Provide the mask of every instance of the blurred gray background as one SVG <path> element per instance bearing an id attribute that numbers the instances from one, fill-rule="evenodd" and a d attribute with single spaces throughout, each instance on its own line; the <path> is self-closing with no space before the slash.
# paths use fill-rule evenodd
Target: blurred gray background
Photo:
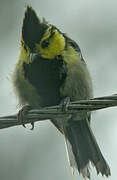
<path id="1" fill-rule="evenodd" d="M 27 5 L 31 5 L 41 16 L 46 18 L 51 23 L 55 25 L 79 43 L 84 57 L 87 63 L 92 76 L 94 87 L 94 95 L 95 97 L 99 96 L 110 95 L 117 92 L 117 15 L 117 1 L 113 0 L 55 0 L 22 0 L 18 1 L 14 0 L 0 0 L 0 103 L 0 116 L 5 115 L 13 114 L 18 111 L 17 100 L 13 92 L 11 78 L 14 67 L 18 59 L 20 48 L 20 34 L 24 9 Z M 63 136 L 59 133 L 49 121 L 41 122 L 36 123 L 34 131 L 20 127 L 16 127 L 0 130 L 0 180 L 61 180 L 71 180 L 72 178 L 71 171 L 67 159 Z M 104 155 L 108 162 L 111 168 L 112 175 L 108 180 L 115 180 L 117 171 L 117 108 L 108 108 L 110 109 L 101 110 L 93 113 L 92 122 L 92 128 L 95 133 L 96 138 Z M 92 176 L 92 180 L 102 180 L 104 177 L 97 176 L 94 168 L 91 168 Z M 74 179 L 83 179 L 77 175 L 76 175 Z"/>

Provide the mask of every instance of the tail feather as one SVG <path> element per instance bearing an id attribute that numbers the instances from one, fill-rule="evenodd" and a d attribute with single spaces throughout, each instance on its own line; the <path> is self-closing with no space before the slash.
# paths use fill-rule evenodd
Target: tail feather
<path id="1" fill-rule="evenodd" d="M 81 120 L 83 121 L 71 122 L 65 127 L 65 134 L 69 157 L 71 167 L 76 167 L 78 170 L 83 176 L 83 177 L 87 177 L 90 178 L 89 166 L 89 162 L 91 162 L 95 167 L 97 171 L 97 174 L 102 173 L 100 174 L 104 175 L 108 177 L 110 175 L 110 171 L 109 167 L 104 158 L 100 150 L 92 131 L 89 125 L 89 122 L 85 120 Z"/>

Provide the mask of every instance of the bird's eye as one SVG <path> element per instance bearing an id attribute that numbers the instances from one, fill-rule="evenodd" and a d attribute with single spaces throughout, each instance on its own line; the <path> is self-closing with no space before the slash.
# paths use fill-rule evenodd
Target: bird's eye
<path id="1" fill-rule="evenodd" d="M 44 40 L 41 44 L 42 48 L 47 48 L 49 44 L 49 39 Z"/>

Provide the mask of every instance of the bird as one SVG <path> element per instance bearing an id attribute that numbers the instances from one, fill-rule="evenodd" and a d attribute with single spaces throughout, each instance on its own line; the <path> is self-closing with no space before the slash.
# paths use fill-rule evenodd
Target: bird
<path id="1" fill-rule="evenodd" d="M 87 100 L 93 97 L 93 90 L 92 79 L 88 70 L 87 65 L 84 59 L 79 46 L 75 41 L 68 37 L 68 35 L 55 26 L 47 22 L 44 18 L 40 18 L 35 11 L 31 6 L 27 6 L 25 10 L 21 32 L 21 40 L 20 55 L 13 72 L 13 84 L 14 90 L 19 101 L 19 103 L 22 107 L 19 114 L 29 108 L 40 108 L 62 104 L 64 108 L 68 102 L 73 101 L 82 100 Z M 90 178 L 90 163 L 94 166 L 98 174 L 105 175 L 106 177 L 110 176 L 110 169 L 107 163 L 102 154 L 91 128 L 91 112 L 78 111 L 66 119 L 55 118 L 50 120 L 64 137 L 66 144 L 71 168 L 77 170 L 79 174 L 86 178 Z"/>

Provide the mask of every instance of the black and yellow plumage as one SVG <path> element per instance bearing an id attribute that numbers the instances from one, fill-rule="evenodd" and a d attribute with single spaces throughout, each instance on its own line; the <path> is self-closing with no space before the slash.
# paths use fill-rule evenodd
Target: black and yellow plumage
<path id="1" fill-rule="evenodd" d="M 54 26 L 46 22 L 39 19 L 35 12 L 31 7 L 27 7 L 24 17 L 21 36 L 21 50 L 19 60 L 16 66 L 13 78 L 14 88 L 19 99 L 19 103 L 23 106 L 27 104 L 33 108 L 37 108 L 59 104 L 64 98 L 69 97 L 71 101 L 92 98 L 92 84 L 89 72 L 88 71 L 87 66 L 83 58 L 79 47 L 76 42 L 71 39 Z M 82 112 L 78 112 L 77 114 L 73 114 L 70 119 L 60 119 L 56 118 L 51 121 L 60 131 L 65 137 L 69 156 L 70 164 L 74 169 L 74 167 L 85 177 L 90 177 L 89 167 L 88 166 L 89 162 L 93 163 L 98 173 L 108 176 L 110 175 L 110 170 L 105 160 L 102 155 L 91 130 L 89 121 L 90 119 L 90 113 Z"/>

